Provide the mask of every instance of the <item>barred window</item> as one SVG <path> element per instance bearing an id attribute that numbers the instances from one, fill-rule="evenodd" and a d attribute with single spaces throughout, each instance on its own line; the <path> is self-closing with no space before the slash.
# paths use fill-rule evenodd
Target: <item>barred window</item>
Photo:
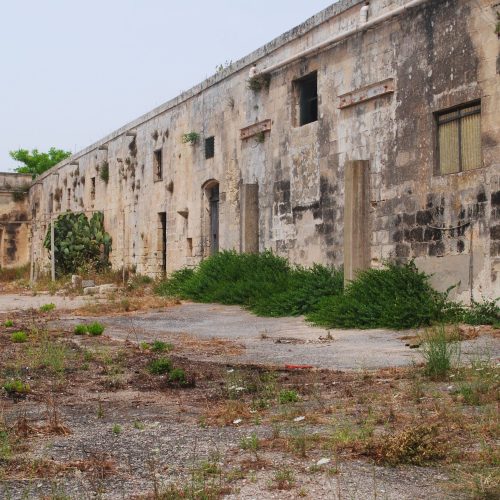
<path id="1" fill-rule="evenodd" d="M 153 160 L 154 168 L 154 181 L 161 181 L 163 178 L 163 171 L 162 150 L 160 149 L 155 151 L 154 152 Z"/>
<path id="2" fill-rule="evenodd" d="M 480 125 L 481 107 L 480 102 L 475 102 L 456 109 L 437 114 L 438 138 L 438 165 L 440 174 L 448 174 L 471 170 L 481 167 L 481 129 Z"/>
<path id="3" fill-rule="evenodd" d="M 213 158 L 215 153 L 215 138 L 212 136 L 205 139 L 205 158 L 208 159 Z"/>

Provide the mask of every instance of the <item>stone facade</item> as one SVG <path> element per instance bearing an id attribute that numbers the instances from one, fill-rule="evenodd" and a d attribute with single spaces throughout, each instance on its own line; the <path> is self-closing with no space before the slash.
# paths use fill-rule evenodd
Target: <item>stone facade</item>
<path id="1" fill-rule="evenodd" d="M 359 17 L 364 1 L 342 0 L 190 90 L 118 130 L 45 173 L 29 192 L 34 222 L 34 258 L 37 270 L 48 266 L 48 255 L 41 245 L 50 217 L 65 211 L 104 211 L 106 228 L 113 237 L 112 265 L 151 275 L 194 265 L 217 248 L 250 251 L 269 249 L 299 264 L 325 263 L 340 266 L 356 244 L 357 257 L 345 260 L 381 266 L 386 258 L 415 259 L 419 267 L 434 274 L 434 282 L 441 290 L 458 283 L 453 293 L 460 299 L 500 296 L 500 71 L 499 40 L 495 31 L 498 2 L 489 0 L 370 0 L 367 25 Z M 441 176 L 437 158 L 437 113 L 469 103 L 480 103 L 480 132 L 481 162 L 473 169 Z M 361 160 L 368 170 L 365 182 L 348 184 L 368 190 L 362 194 L 346 192 L 345 171 Z M 344 205 L 346 200 L 368 200 L 362 216 L 355 206 L 349 210 L 349 222 L 345 220 Z M 317 108 L 314 103 L 313 85 L 317 90 Z"/>
<path id="2" fill-rule="evenodd" d="M 29 263 L 29 245 L 30 231 L 28 195 L 27 191 L 31 183 L 31 175 L 27 175 L 10 173 L 0 173 L 0 268 L 10 268 L 23 266 Z"/>

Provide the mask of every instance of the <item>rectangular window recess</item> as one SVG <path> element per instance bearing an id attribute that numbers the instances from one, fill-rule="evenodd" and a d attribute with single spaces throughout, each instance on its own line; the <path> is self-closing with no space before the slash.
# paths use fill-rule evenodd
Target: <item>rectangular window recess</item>
<path id="1" fill-rule="evenodd" d="M 295 81 L 296 91 L 296 95 L 298 96 L 299 118 L 299 126 L 301 126 L 314 122 L 318 120 L 318 95 L 317 72 L 315 72 Z"/>
<path id="2" fill-rule="evenodd" d="M 154 152 L 153 162 L 154 174 L 154 181 L 161 181 L 163 178 L 163 165 L 162 150 L 160 149 L 155 151 Z"/>
<path id="3" fill-rule="evenodd" d="M 437 133 L 437 158 L 438 174 L 452 174 L 476 169 L 482 167 L 481 138 L 481 105 L 479 100 L 471 103 L 436 113 Z"/>
<path id="4" fill-rule="evenodd" d="M 213 158 L 215 154 L 215 140 L 214 136 L 212 136 L 205 139 L 205 158 L 208 159 Z"/>

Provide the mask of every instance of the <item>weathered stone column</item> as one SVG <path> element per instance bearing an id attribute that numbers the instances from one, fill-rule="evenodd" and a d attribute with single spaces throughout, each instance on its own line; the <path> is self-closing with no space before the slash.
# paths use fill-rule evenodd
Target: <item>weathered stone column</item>
<path id="1" fill-rule="evenodd" d="M 369 162 L 365 160 L 346 161 L 345 170 L 345 191 L 344 214 L 344 282 L 346 283 L 352 280 L 358 270 L 365 269 L 370 266 L 370 232 L 369 209 Z"/>

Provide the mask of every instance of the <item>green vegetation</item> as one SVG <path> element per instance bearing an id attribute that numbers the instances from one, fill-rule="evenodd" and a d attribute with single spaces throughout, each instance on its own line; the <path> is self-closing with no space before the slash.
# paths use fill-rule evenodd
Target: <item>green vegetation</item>
<path id="1" fill-rule="evenodd" d="M 309 311 L 326 295 L 338 294 L 342 291 L 343 276 L 341 271 L 317 265 L 309 269 L 290 265 L 286 259 L 273 255 L 270 251 L 259 254 L 241 254 L 231 251 L 223 251 L 203 261 L 197 269 L 182 269 L 172 274 L 171 278 L 157 287 L 157 292 L 161 295 L 171 295 L 202 302 L 214 302 L 243 305 L 262 316 L 283 316 L 304 314 Z"/>
<path id="2" fill-rule="evenodd" d="M 31 174 L 33 179 L 58 163 L 71 156 L 71 152 L 58 149 L 51 147 L 47 153 L 38 151 L 37 149 L 33 149 L 30 153 L 26 148 L 8 152 L 13 160 L 25 164 L 14 169 L 16 172 L 24 174 Z"/>
<path id="3" fill-rule="evenodd" d="M 200 135 L 196 132 L 190 132 L 182 135 L 182 142 L 185 143 L 189 143 L 193 145 L 197 143 L 200 137 Z"/>
<path id="4" fill-rule="evenodd" d="M 74 273 L 83 265 L 89 265 L 97 270 L 102 270 L 108 266 L 108 258 L 111 247 L 111 237 L 104 229 L 104 216 L 102 212 L 95 212 L 89 220 L 84 213 L 76 213 L 68 212 L 59 216 L 55 222 L 55 249 L 56 271 L 58 275 Z M 50 224 L 44 242 L 45 249 L 51 250 L 51 231 Z"/>
<path id="5" fill-rule="evenodd" d="M 118 424 L 114 424 L 112 428 L 112 430 L 113 434 L 118 435 L 122 432 L 122 427 Z"/>
<path id="6" fill-rule="evenodd" d="M 161 352 L 170 351 L 174 348 L 172 344 L 163 342 L 164 341 L 155 340 L 151 345 L 149 348 L 154 352 Z"/>
<path id="7" fill-rule="evenodd" d="M 88 325 L 87 326 L 87 330 L 90 336 L 101 336 L 105 329 L 104 325 L 98 322 L 94 322 Z"/>
<path id="8" fill-rule="evenodd" d="M 168 373 L 172 370 L 172 363 L 170 359 L 164 358 L 160 358 L 150 361 L 147 366 L 147 369 L 151 374 L 156 375 L 162 375 Z"/>
<path id="9" fill-rule="evenodd" d="M 11 338 L 12 342 L 17 343 L 22 343 L 27 342 L 28 338 L 27 333 L 22 331 L 17 331 L 19 332 L 14 332 L 11 336 Z"/>
<path id="10" fill-rule="evenodd" d="M 392 328 L 399 329 L 423 326 L 442 319 L 446 303 L 446 295 L 436 292 L 430 285 L 426 274 L 418 271 L 413 262 L 401 265 L 389 262 L 384 269 L 371 269 L 360 272 L 355 280 L 349 283 L 343 294 L 324 298 L 314 312 L 309 315 L 308 319 L 313 322 L 326 327 L 349 328 Z"/>
<path id="11" fill-rule="evenodd" d="M 402 329 L 429 326 L 440 323 L 461 322 L 472 324 L 500 324 L 500 309 L 496 301 L 487 301 L 473 304 L 470 308 L 449 301 L 447 294 L 438 292 L 431 287 L 428 275 L 418 270 L 413 262 L 402 264 L 388 262 L 384 268 L 363 270 L 344 290 L 342 271 L 318 265 L 308 268 L 292 265 L 285 259 L 277 256 L 268 251 L 261 254 L 239 254 L 233 251 L 223 251 L 205 260 L 195 269 L 185 268 L 173 273 L 168 280 L 161 283 L 156 287 L 156 293 L 165 296 L 174 296 L 199 302 L 243 305 L 259 316 L 286 316 L 305 315 L 312 323 L 329 328 L 383 328 Z"/>
<path id="12" fill-rule="evenodd" d="M 4 326 L 8 328 L 9 327 L 13 327 L 14 325 L 14 324 L 13 320 L 7 320 L 4 322 Z"/>
<path id="13" fill-rule="evenodd" d="M 51 303 L 46 303 L 48 304 L 44 304 L 39 308 L 41 312 L 46 313 L 47 313 L 55 309 L 56 308 L 55 304 Z"/>
<path id="14" fill-rule="evenodd" d="M 184 385 L 188 382 L 187 381 L 186 375 L 184 370 L 179 368 L 175 368 L 170 372 L 169 379 L 170 382 L 176 382 L 180 384 L 180 385 Z"/>
<path id="15" fill-rule="evenodd" d="M 85 335 L 88 331 L 87 325 L 81 324 L 79 324 L 75 326 L 74 330 L 74 334 L 77 335 Z"/>
<path id="16" fill-rule="evenodd" d="M 283 389 L 285 390 L 281 390 L 278 396 L 278 400 L 280 404 L 294 403 L 299 401 L 299 397 L 295 390 L 287 390 Z"/>
<path id="17" fill-rule="evenodd" d="M 441 379 L 445 377 L 452 367 L 454 362 L 459 360 L 459 345 L 457 341 L 447 335 L 444 326 L 440 326 L 429 331 L 423 336 L 422 349 L 422 353 L 426 364 L 425 369 L 425 374 L 433 379 Z"/>
<path id="18" fill-rule="evenodd" d="M 2 388 L 10 395 L 18 394 L 20 395 L 29 393 L 31 390 L 29 384 L 25 383 L 20 380 L 16 379 L 16 380 L 9 381 L 4 383 Z"/>

